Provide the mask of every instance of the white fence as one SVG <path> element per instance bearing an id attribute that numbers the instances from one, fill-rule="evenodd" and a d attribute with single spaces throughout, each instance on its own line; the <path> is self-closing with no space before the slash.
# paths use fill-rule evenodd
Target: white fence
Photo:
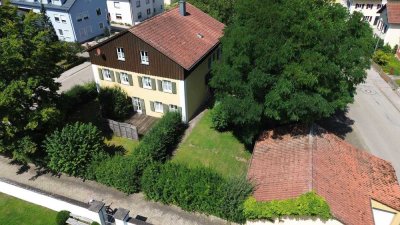
<path id="1" fill-rule="evenodd" d="M 50 209 L 56 211 L 66 210 L 78 216 L 84 217 L 96 222 L 101 223 L 98 213 L 93 212 L 84 207 L 80 206 L 64 201 L 58 199 L 45 194 L 40 193 L 37 191 L 30 190 L 21 187 L 11 182 L 2 180 L 0 178 L 0 192 L 4 193 L 11 196 L 21 199 L 25 201 L 33 203 Z"/>

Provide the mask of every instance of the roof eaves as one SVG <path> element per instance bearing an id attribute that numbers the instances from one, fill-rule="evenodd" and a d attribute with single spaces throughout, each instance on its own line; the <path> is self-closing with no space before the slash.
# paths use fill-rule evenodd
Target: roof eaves
<path id="1" fill-rule="evenodd" d="M 117 34 L 97 44 L 87 49 L 88 52 L 93 50 L 108 43 L 109 42 L 116 39 L 117 38 L 129 32 L 128 30 L 124 30 Z"/>

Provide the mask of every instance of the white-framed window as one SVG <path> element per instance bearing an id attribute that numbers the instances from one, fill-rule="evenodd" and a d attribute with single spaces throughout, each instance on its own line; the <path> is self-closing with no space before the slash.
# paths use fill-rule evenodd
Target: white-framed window
<path id="1" fill-rule="evenodd" d="M 103 74 L 104 80 L 111 81 L 112 81 L 111 74 L 110 70 L 106 69 L 104 69 L 102 70 Z"/>
<path id="2" fill-rule="evenodd" d="M 138 12 L 138 18 L 139 20 L 142 19 L 142 13 L 140 12 Z"/>
<path id="3" fill-rule="evenodd" d="M 141 0 L 137 0 L 136 3 L 136 7 L 139 8 L 141 6 L 140 1 Z"/>
<path id="4" fill-rule="evenodd" d="M 178 106 L 174 105 L 169 105 L 169 111 L 172 112 L 178 112 L 179 110 L 178 111 Z"/>
<path id="5" fill-rule="evenodd" d="M 150 15 L 151 13 L 151 9 L 147 9 L 147 15 Z"/>
<path id="6" fill-rule="evenodd" d="M 104 29 L 104 24 L 103 23 L 99 23 L 99 27 L 100 29 Z"/>
<path id="7" fill-rule="evenodd" d="M 162 89 L 163 91 L 168 93 L 172 93 L 172 83 L 171 81 L 163 80 L 162 83 Z"/>
<path id="8" fill-rule="evenodd" d="M 114 2 L 114 8 L 118 8 L 119 10 L 120 6 L 120 2 Z"/>
<path id="9" fill-rule="evenodd" d="M 154 102 L 154 106 L 155 112 L 162 113 L 164 112 L 163 105 L 161 102 L 156 102 L 158 101 Z"/>
<path id="10" fill-rule="evenodd" d="M 147 77 L 143 77 L 142 81 L 143 85 L 143 88 L 150 89 L 152 89 L 152 83 L 151 78 Z"/>
<path id="11" fill-rule="evenodd" d="M 142 51 L 140 52 L 141 58 L 141 64 L 149 65 L 149 61 L 148 52 L 146 51 Z"/>
<path id="12" fill-rule="evenodd" d="M 62 37 L 63 33 L 63 30 L 62 29 L 58 29 L 59 36 L 60 34 Z"/>
<path id="13" fill-rule="evenodd" d="M 373 4 L 366 4 L 366 9 L 372 9 L 373 8 Z"/>
<path id="14" fill-rule="evenodd" d="M 129 82 L 129 78 L 128 74 L 124 73 L 120 73 L 120 77 L 121 83 L 125 85 L 129 85 L 130 84 Z"/>
<path id="15" fill-rule="evenodd" d="M 117 48 L 117 54 L 118 60 L 123 61 L 125 61 L 125 57 L 124 50 L 123 48 Z"/>
<path id="16" fill-rule="evenodd" d="M 96 9 L 96 13 L 99 17 L 102 13 L 100 8 L 99 8 Z"/>
<path id="17" fill-rule="evenodd" d="M 87 11 L 86 11 L 82 13 L 82 16 L 84 20 L 90 19 L 89 18 L 89 16 Z"/>
<path id="18" fill-rule="evenodd" d="M 150 0 L 146 0 L 146 4 L 149 4 L 150 2 Z"/>
<path id="19" fill-rule="evenodd" d="M 55 22 L 60 23 L 60 17 L 57 15 L 54 16 Z"/>
<path id="20" fill-rule="evenodd" d="M 66 17 L 63 15 L 61 15 L 60 18 L 62 23 L 67 23 Z"/>
<path id="21" fill-rule="evenodd" d="M 116 13 L 116 19 L 121 20 L 122 20 L 122 14 L 118 13 Z"/>

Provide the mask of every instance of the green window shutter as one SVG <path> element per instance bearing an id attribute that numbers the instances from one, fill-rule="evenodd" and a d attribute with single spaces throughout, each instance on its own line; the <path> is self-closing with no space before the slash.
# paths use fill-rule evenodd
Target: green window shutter
<path id="1" fill-rule="evenodd" d="M 132 98 L 132 102 L 135 113 L 138 109 L 136 104 L 134 104 L 134 99 L 136 98 L 132 97 L 131 100 Z"/>
<path id="2" fill-rule="evenodd" d="M 163 104 L 163 113 L 165 113 L 169 112 L 169 106 L 167 104 Z"/>
<path id="3" fill-rule="evenodd" d="M 98 71 L 100 80 L 104 80 L 103 73 L 101 68 L 98 68 Z"/>
<path id="4" fill-rule="evenodd" d="M 150 101 L 150 107 L 152 112 L 156 111 L 155 110 L 154 102 Z"/>
<path id="5" fill-rule="evenodd" d="M 133 86 L 133 82 L 132 75 L 130 74 L 128 74 L 128 78 L 130 86 Z"/>
<path id="6" fill-rule="evenodd" d="M 140 89 L 141 88 L 143 88 L 143 78 L 140 76 L 138 76 L 138 81 Z"/>
<path id="7" fill-rule="evenodd" d="M 118 72 L 116 72 L 115 75 L 116 75 L 116 79 L 118 83 L 121 83 L 121 74 Z"/>
<path id="8" fill-rule="evenodd" d="M 142 114 L 145 115 L 146 115 L 146 111 L 145 102 L 143 99 L 140 99 L 140 101 L 142 109 Z"/>
<path id="9" fill-rule="evenodd" d="M 156 90 L 156 83 L 155 79 L 151 79 L 152 89 L 155 90 Z"/>
<path id="10" fill-rule="evenodd" d="M 115 75 L 114 71 L 110 70 L 110 73 L 112 82 L 115 82 Z"/>
<path id="11" fill-rule="evenodd" d="M 177 93 L 177 89 L 176 84 L 175 82 L 172 82 L 172 93 L 175 94 Z"/>
<path id="12" fill-rule="evenodd" d="M 163 91 L 162 82 L 161 80 L 157 80 L 158 88 L 158 90 L 162 92 Z"/>
<path id="13" fill-rule="evenodd" d="M 178 111 L 182 116 L 182 107 L 178 107 Z"/>

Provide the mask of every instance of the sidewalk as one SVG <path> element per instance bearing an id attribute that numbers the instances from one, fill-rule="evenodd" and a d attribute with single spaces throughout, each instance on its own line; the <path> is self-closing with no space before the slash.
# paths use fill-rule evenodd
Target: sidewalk
<path id="1" fill-rule="evenodd" d="M 400 98 L 399 94 L 396 93 L 396 90 L 393 90 L 389 84 L 381 78 L 375 69 L 371 68 L 371 70 L 375 72 L 369 74 L 371 75 L 367 77 L 367 80 L 370 80 L 385 96 L 393 105 L 400 113 Z"/>
<path id="2" fill-rule="evenodd" d="M 59 78 L 56 79 L 56 82 L 62 83 L 59 91 L 60 93 L 64 91 L 66 91 L 73 87 L 73 86 L 90 82 L 95 80 L 94 79 L 91 64 L 90 62 L 85 62 L 81 64 L 66 71 L 61 74 Z"/>
<path id="3" fill-rule="evenodd" d="M 127 196 L 123 193 L 92 181 L 83 181 L 76 178 L 64 176 L 58 177 L 47 174 L 37 176 L 37 170 L 33 165 L 29 165 L 31 168 L 19 174 L 18 173 L 20 166 L 9 164 L 10 160 L 0 155 L 0 177 L 4 178 L 26 185 L 48 192 L 82 202 L 88 202 L 91 198 L 102 201 L 114 208 L 122 207 L 131 211 L 130 216 L 135 217 L 138 215 L 148 217 L 147 222 L 156 225 L 225 225 L 230 223 L 218 218 L 212 216 L 208 216 L 185 212 L 177 207 L 173 206 L 167 206 L 157 203 L 146 201 L 142 193 Z"/>

